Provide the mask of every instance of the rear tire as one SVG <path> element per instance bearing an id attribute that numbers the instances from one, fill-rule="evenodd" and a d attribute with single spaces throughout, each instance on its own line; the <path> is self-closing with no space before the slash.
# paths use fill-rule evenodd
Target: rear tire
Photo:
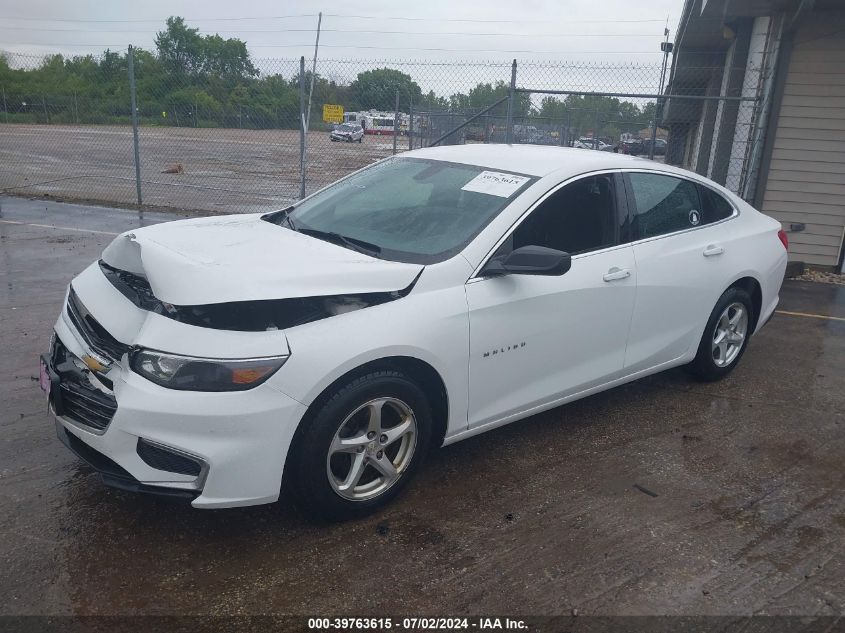
<path id="1" fill-rule="evenodd" d="M 731 287 L 722 294 L 711 313 L 701 339 L 695 359 L 686 368 L 701 381 L 716 381 L 730 373 L 737 365 L 745 352 L 752 330 L 752 325 L 754 321 L 753 304 L 751 297 L 745 290 L 737 287 Z"/>
<path id="2" fill-rule="evenodd" d="M 412 380 L 400 372 L 392 370 L 380 370 L 361 376 L 334 390 L 319 408 L 304 421 L 290 450 L 288 471 L 291 483 L 300 506 L 309 514 L 331 521 L 340 521 L 365 516 L 390 502 L 416 473 L 428 450 L 431 438 L 431 409 L 424 391 Z"/>

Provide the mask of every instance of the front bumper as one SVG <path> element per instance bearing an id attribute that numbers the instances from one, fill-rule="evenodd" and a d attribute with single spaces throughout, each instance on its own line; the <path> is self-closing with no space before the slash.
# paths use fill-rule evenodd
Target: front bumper
<path id="1" fill-rule="evenodd" d="M 165 498 L 177 500 L 193 501 L 200 495 L 199 491 L 151 485 L 140 482 L 118 464 L 106 456 L 92 448 L 73 434 L 57 419 L 56 428 L 58 438 L 65 446 L 100 474 L 104 484 L 119 489 L 134 492 L 146 493 Z"/>
<path id="2" fill-rule="evenodd" d="M 306 410 L 305 406 L 266 383 L 248 391 L 219 393 L 207 393 L 171 390 L 156 385 L 127 369 L 125 356 L 106 374 L 107 380 L 101 381 L 79 360 L 91 352 L 85 339 L 71 321 L 65 309 L 55 325 L 57 344 L 66 348 L 67 358 L 76 368 L 65 364 L 57 368 L 54 353 L 47 359 L 51 381 L 51 408 L 57 420 L 59 436 L 65 444 L 102 474 L 104 482 L 115 487 L 190 500 L 195 508 L 233 507 L 273 502 L 278 499 L 285 459 L 296 427 Z M 114 403 L 113 412 L 105 407 L 93 425 L 89 414 L 63 405 L 61 381 L 84 381 Z"/>

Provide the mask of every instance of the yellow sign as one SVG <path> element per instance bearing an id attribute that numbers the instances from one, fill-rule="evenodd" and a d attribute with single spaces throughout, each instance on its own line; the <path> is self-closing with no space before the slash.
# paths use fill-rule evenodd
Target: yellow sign
<path id="1" fill-rule="evenodd" d="M 323 121 L 329 123 L 343 123 L 343 118 L 344 110 L 342 105 L 324 104 L 323 107 Z"/>

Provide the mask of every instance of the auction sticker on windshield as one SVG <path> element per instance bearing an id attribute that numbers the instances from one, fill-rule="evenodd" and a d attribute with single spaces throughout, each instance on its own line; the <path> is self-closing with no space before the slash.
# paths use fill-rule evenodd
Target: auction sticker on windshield
<path id="1" fill-rule="evenodd" d="M 521 187 L 526 182 L 531 179 L 529 177 L 510 174 L 492 171 L 483 171 L 463 186 L 461 190 L 497 196 L 505 198 L 509 197 Z"/>

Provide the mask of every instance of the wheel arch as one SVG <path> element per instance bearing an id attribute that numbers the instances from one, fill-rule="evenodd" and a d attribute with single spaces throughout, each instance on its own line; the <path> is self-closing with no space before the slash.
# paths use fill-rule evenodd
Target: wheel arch
<path id="1" fill-rule="evenodd" d="M 751 317 L 751 325 L 750 330 L 752 334 L 756 331 L 758 322 L 762 309 L 762 287 L 758 279 L 751 275 L 745 275 L 732 282 L 726 290 L 734 287 L 743 289 L 751 296 L 753 313 Z"/>
<path id="2" fill-rule="evenodd" d="M 429 398 L 432 409 L 433 426 L 432 433 L 432 446 L 440 446 L 443 442 L 448 428 L 449 412 L 449 397 L 445 382 L 439 372 L 429 363 L 416 357 L 403 355 L 381 357 L 365 362 L 347 371 L 332 381 L 312 400 L 297 429 L 292 445 L 295 443 L 300 430 L 324 404 L 332 394 L 343 385 L 360 376 L 379 370 L 389 369 L 403 373 L 419 384 Z"/>

